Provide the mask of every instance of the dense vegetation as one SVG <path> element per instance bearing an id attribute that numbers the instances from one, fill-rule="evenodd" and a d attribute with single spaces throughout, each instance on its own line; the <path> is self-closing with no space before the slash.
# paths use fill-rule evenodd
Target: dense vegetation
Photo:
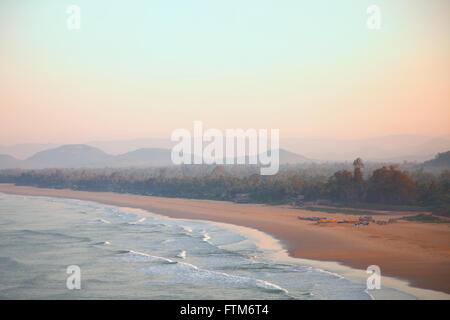
<path id="1" fill-rule="evenodd" d="M 423 166 L 428 167 L 446 168 L 450 167 L 450 151 L 446 151 L 448 152 L 438 153 L 435 158 L 424 162 L 423 165 Z"/>
<path id="2" fill-rule="evenodd" d="M 445 220 L 439 217 L 434 216 L 430 214 L 423 214 L 423 213 L 413 216 L 403 217 L 399 219 L 410 221 L 414 221 L 430 223 L 449 223 L 449 220 Z"/>
<path id="3" fill-rule="evenodd" d="M 184 166 L 160 169 L 156 168 L 140 169 L 56 169 L 32 170 L 0 170 L 0 182 L 7 182 L 22 185 L 52 188 L 67 188 L 75 190 L 101 191 L 188 198 L 223 200 L 233 201 L 239 198 L 252 202 L 276 204 L 296 201 L 325 203 L 341 206 L 382 209 L 415 208 L 419 207 L 433 210 L 435 214 L 450 216 L 450 171 L 445 169 L 441 173 L 436 175 L 423 170 L 405 171 L 396 166 L 383 166 L 379 167 L 369 164 L 369 170 L 360 159 L 356 159 L 352 164 L 334 164 L 310 165 L 306 167 L 284 166 L 276 176 L 262 176 L 256 173 L 259 168 L 250 166 Z"/>

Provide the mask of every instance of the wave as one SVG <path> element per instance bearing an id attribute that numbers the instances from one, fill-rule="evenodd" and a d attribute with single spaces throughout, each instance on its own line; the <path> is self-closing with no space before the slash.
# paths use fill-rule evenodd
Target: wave
<path id="1" fill-rule="evenodd" d="M 184 230 L 190 233 L 192 233 L 193 232 L 192 228 L 191 228 L 187 226 L 181 226 Z"/>
<path id="2" fill-rule="evenodd" d="M 210 243 L 209 241 L 211 238 L 208 233 L 205 232 L 203 235 L 202 241 L 209 243 Z"/>
<path id="3" fill-rule="evenodd" d="M 142 252 L 131 250 L 119 250 L 118 253 L 122 255 L 122 256 L 118 258 L 122 261 L 133 262 L 144 262 L 146 261 L 163 263 L 170 264 L 174 264 L 178 262 L 172 260 L 168 258 L 157 256 L 150 255 Z"/>
<path id="4" fill-rule="evenodd" d="M 364 290 L 364 292 L 369 296 L 371 300 L 376 300 L 374 296 L 370 293 L 368 289 Z"/>
<path id="5" fill-rule="evenodd" d="M 145 221 L 147 219 L 144 217 L 134 222 L 130 222 L 128 223 L 133 225 L 141 223 Z"/>
<path id="6" fill-rule="evenodd" d="M 141 269 L 141 272 L 153 274 L 172 275 L 176 275 L 181 278 L 178 280 L 191 282 L 206 281 L 224 283 L 224 282 L 233 285 L 242 286 L 246 287 L 250 285 L 259 288 L 264 289 L 265 291 L 282 293 L 288 295 L 288 290 L 268 281 L 241 276 L 233 275 L 227 273 L 209 270 L 200 268 L 192 264 L 184 262 L 179 262 L 171 266 L 160 268 L 148 267 Z"/>
<path id="7" fill-rule="evenodd" d="M 99 242 L 93 244 L 95 245 L 108 245 L 112 244 L 108 241 L 103 241 L 105 242 Z"/>
<path id="8" fill-rule="evenodd" d="M 220 269 L 227 270 L 225 269 L 234 270 L 242 270 L 269 271 L 278 271 L 283 272 L 289 269 L 285 265 L 275 264 L 260 262 L 255 262 L 253 263 L 241 263 L 224 266 Z M 295 270 L 292 271 L 296 272 Z"/>
<path id="9" fill-rule="evenodd" d="M 250 245 L 254 245 L 254 241 L 251 241 L 253 240 L 246 238 L 242 238 L 244 239 L 240 239 L 230 242 L 219 245 L 217 246 L 220 248 L 227 249 L 230 247 L 232 248 L 238 246 Z"/>
<path id="10" fill-rule="evenodd" d="M 288 290 L 278 285 L 264 280 L 234 275 L 222 272 L 209 270 L 200 268 L 188 262 L 178 262 L 164 257 L 156 256 L 132 250 L 122 250 L 118 253 L 123 256 L 118 259 L 128 262 L 155 262 L 164 264 L 162 265 L 155 265 L 142 268 L 137 271 L 140 273 L 149 274 L 168 275 L 178 277 L 178 282 L 189 281 L 187 282 L 209 281 L 223 283 L 225 282 L 232 285 L 242 286 L 246 287 L 250 285 L 264 290 L 270 292 L 276 292 L 289 295 Z"/>
<path id="11" fill-rule="evenodd" d="M 343 276 L 337 273 L 336 273 L 322 269 L 313 267 L 308 267 L 308 269 L 316 271 L 327 274 L 331 275 L 340 279 L 346 279 Z"/>
<path id="12" fill-rule="evenodd" d="M 105 219 L 98 219 L 94 221 L 96 222 L 100 222 L 106 224 L 110 224 L 111 222 Z"/>

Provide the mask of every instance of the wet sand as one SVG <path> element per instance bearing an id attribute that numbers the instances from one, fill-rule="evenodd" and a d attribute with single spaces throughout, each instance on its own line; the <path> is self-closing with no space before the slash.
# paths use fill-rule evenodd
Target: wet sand
<path id="1" fill-rule="evenodd" d="M 273 206 L 257 204 L 236 204 L 232 202 L 170 198 L 99 192 L 48 189 L 16 186 L 9 184 L 0 184 L 0 192 L 20 195 L 53 197 L 93 201 L 110 205 L 142 209 L 174 218 L 208 220 L 242 226 L 259 230 L 280 240 L 290 256 L 298 258 L 340 262 L 344 265 L 359 269 L 365 269 L 370 265 L 379 265 L 383 275 L 405 280 L 416 287 L 450 293 L 450 224 L 436 224 L 401 221 L 387 225 L 370 224 L 366 226 L 357 227 L 352 224 L 339 224 L 333 223 L 317 225 L 313 222 L 299 220 L 297 216 L 310 217 L 318 216 L 339 219 L 349 219 L 356 216 L 344 214 L 334 214 L 308 211 L 287 206 Z M 394 216 L 390 215 L 376 215 L 375 219 L 386 220 Z M 406 215 L 397 213 L 395 217 Z"/>

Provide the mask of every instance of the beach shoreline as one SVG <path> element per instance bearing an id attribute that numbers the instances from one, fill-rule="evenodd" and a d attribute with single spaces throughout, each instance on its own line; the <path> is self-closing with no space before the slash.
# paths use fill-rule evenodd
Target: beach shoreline
<path id="1" fill-rule="evenodd" d="M 339 225 L 335 224 L 319 225 L 298 220 L 296 216 L 324 216 L 336 218 L 349 218 L 349 215 L 333 214 L 307 211 L 286 206 L 271 206 L 256 204 L 238 204 L 220 201 L 169 198 L 100 192 L 49 189 L 17 186 L 10 184 L 0 184 L 0 192 L 8 194 L 74 199 L 95 202 L 114 206 L 140 209 L 171 218 L 202 220 L 235 226 L 253 229 L 276 239 L 286 251 L 286 258 L 292 258 L 323 262 L 341 269 L 347 266 L 359 271 L 359 277 L 365 276 L 365 269 L 370 265 L 380 265 L 382 276 L 389 280 L 398 279 L 396 286 L 421 298 L 441 298 L 448 299 L 450 272 L 450 229 L 448 224 L 426 224 L 404 221 L 385 226 L 371 225 L 361 228 L 350 225 Z M 428 290 L 419 292 L 415 287 Z M 440 294 L 436 291 L 444 292 L 448 295 Z"/>

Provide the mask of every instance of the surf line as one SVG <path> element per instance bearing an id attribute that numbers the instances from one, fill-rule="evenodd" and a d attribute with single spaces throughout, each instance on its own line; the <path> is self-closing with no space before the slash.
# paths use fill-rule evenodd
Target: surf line
<path id="1" fill-rule="evenodd" d="M 181 307 L 180 314 L 183 315 L 205 315 L 209 318 L 213 315 L 214 309 L 214 307 L 207 307 L 195 306 L 188 304 L 185 306 Z"/>

